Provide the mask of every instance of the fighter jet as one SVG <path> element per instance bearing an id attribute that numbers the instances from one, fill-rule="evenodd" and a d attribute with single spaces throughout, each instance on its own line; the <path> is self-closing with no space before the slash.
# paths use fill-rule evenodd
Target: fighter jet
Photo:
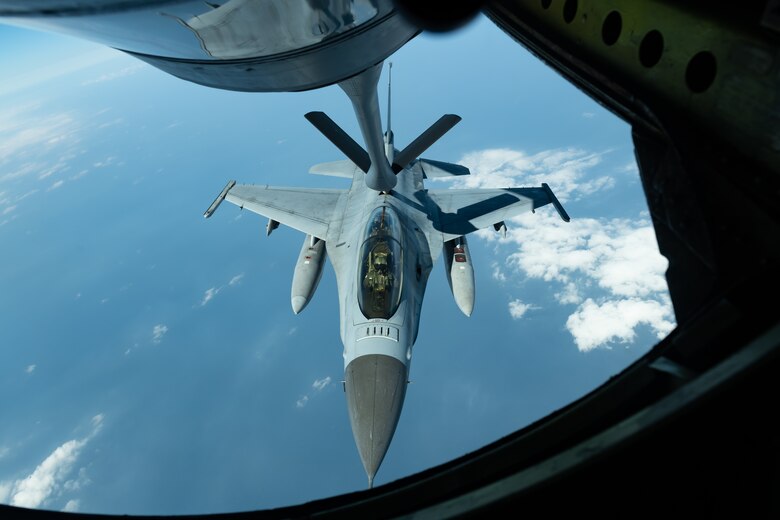
<path id="1" fill-rule="evenodd" d="M 505 219 L 552 203 L 564 222 L 570 219 L 549 186 L 495 189 L 425 189 L 425 178 L 469 175 L 467 167 L 418 157 L 461 119 L 458 115 L 446 114 L 402 150 L 396 149 L 390 123 L 390 97 L 388 93 L 387 132 L 382 133 L 377 92 L 382 62 L 353 77 L 338 84 L 352 102 L 365 145 L 364 149 L 323 112 L 310 112 L 304 116 L 348 157 L 344 160 L 314 165 L 309 172 L 352 179 L 350 189 L 287 188 L 240 184 L 231 179 L 204 214 L 208 219 L 224 200 L 268 218 L 267 235 L 281 223 L 307 234 L 294 269 L 291 296 L 292 312 L 300 313 L 315 293 L 327 255 L 336 273 L 340 312 L 340 330 L 345 370 L 344 387 L 352 431 L 370 486 L 388 449 L 398 423 L 408 383 L 413 346 L 418 334 L 423 297 L 431 269 L 440 254 L 444 256 L 446 275 L 456 303 L 462 312 L 470 317 L 474 303 L 474 274 L 466 234 L 489 226 L 506 233 Z"/>

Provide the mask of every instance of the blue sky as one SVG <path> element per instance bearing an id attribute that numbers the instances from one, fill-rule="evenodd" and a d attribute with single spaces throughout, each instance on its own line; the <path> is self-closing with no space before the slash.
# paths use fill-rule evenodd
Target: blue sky
<path id="1" fill-rule="evenodd" d="M 343 375 L 335 280 L 329 265 L 311 304 L 297 317 L 288 304 L 292 271 L 303 237 L 286 227 L 265 238 L 265 220 L 229 206 L 207 221 L 201 215 L 228 179 L 291 186 L 346 187 L 345 180 L 306 174 L 311 164 L 343 158 L 302 116 L 310 110 L 324 110 L 355 138 L 360 136 L 347 98 L 336 86 L 305 93 L 257 94 L 217 91 L 178 80 L 116 51 L 65 37 L 2 26 L 0 44 L 16 51 L 0 57 L 4 77 L 0 98 L 0 391 L 7 397 L 0 411 L 0 502 L 48 509 L 137 514 L 201 513 L 275 507 L 365 488 L 365 475 L 351 434 L 341 382 Z M 473 176 L 450 183 L 454 188 L 550 184 L 573 218 L 564 225 L 550 206 L 511 221 L 506 239 L 486 230 L 470 237 L 477 287 L 475 313 L 467 319 L 454 304 L 440 261 L 430 276 L 403 414 L 376 483 L 388 482 L 472 451 L 540 418 L 592 390 L 646 352 L 675 325 L 663 274 L 667 264 L 657 249 L 635 165 L 629 127 L 559 77 L 483 18 L 452 34 L 418 36 L 394 55 L 393 129 L 400 148 L 444 113 L 458 113 L 464 120 L 424 155 L 469 166 Z M 386 79 L 380 85 L 383 110 Z"/>

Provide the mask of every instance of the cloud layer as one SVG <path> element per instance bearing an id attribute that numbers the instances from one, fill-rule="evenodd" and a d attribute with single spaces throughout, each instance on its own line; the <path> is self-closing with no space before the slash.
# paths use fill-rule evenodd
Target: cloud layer
<path id="1" fill-rule="evenodd" d="M 152 332 L 152 342 L 155 344 L 160 344 L 164 336 L 169 330 L 167 326 L 163 324 L 158 324 L 153 327 Z"/>
<path id="2" fill-rule="evenodd" d="M 83 473 L 75 480 L 67 480 L 84 448 L 101 430 L 104 416 L 100 414 L 93 417 L 91 422 L 92 428 L 89 434 L 85 438 L 69 440 L 59 446 L 38 465 L 33 472 L 26 477 L 11 481 L 0 482 L 0 502 L 16 506 L 30 508 L 38 508 L 46 505 L 48 500 L 56 496 L 62 491 L 74 491 L 82 487 L 79 483 L 85 480 Z M 78 500 L 70 500 L 65 506 L 68 511 L 78 506 Z"/>
<path id="3" fill-rule="evenodd" d="M 72 161 L 80 152 L 84 123 L 73 112 L 58 112 L 46 111 L 40 104 L 22 104 L 9 108 L 0 109 L 0 226 L 10 223 L 16 219 L 27 203 L 25 199 L 38 193 L 56 190 L 64 185 L 66 176 L 75 177 L 69 172 Z"/>
<path id="4" fill-rule="evenodd" d="M 530 155 L 524 152 L 510 149 L 490 149 L 466 154 L 459 162 L 470 169 L 472 175 L 456 178 L 456 185 L 463 188 L 497 188 L 515 186 L 539 186 L 543 181 L 552 186 L 561 202 L 615 186 L 615 178 L 606 175 L 595 177 L 587 173 L 589 169 L 601 163 L 604 153 L 594 153 L 576 149 L 559 149 L 549 150 Z"/>
<path id="5" fill-rule="evenodd" d="M 490 231 L 480 231 L 476 235 L 494 244 L 499 252 L 506 255 L 505 263 L 492 265 L 493 278 L 502 283 L 509 281 L 513 274 L 519 279 L 540 279 L 555 287 L 555 300 L 565 307 L 576 306 L 565 322 L 578 349 L 586 351 L 599 347 L 607 347 L 616 342 L 629 344 L 635 340 L 637 327 L 646 326 L 661 339 L 674 328 L 674 318 L 664 275 L 668 262 L 659 252 L 651 222 L 644 218 L 574 218 L 568 223 L 562 222 L 554 211 L 541 210 L 534 214 L 524 214 L 507 222 L 508 232 L 505 239 Z M 472 170 L 471 176 L 456 180 L 456 186 L 473 188 L 519 186 L 535 186 L 547 181 L 561 201 L 577 200 L 601 190 L 615 188 L 618 179 L 605 175 L 594 177 L 589 170 L 601 163 L 602 155 L 574 149 L 545 151 L 534 155 L 507 149 L 495 149 L 467 154 L 460 162 Z M 537 307 L 515 298 L 507 304 L 510 315 L 519 320 Z M 626 168 L 621 168 L 619 175 L 627 175 Z"/>

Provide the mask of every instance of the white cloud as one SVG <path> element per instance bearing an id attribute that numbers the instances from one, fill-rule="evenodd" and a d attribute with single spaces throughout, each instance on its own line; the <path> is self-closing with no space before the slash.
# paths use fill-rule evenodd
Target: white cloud
<path id="1" fill-rule="evenodd" d="M 56 147 L 61 147 L 65 145 L 74 145 L 79 142 L 77 132 L 81 129 L 72 113 L 59 113 L 40 115 L 37 111 L 39 107 L 34 105 L 27 105 L 16 109 L 0 111 L 0 164 L 7 163 L 11 160 L 21 160 L 26 162 L 14 172 L 3 175 L 0 181 L 20 177 L 34 172 L 39 173 L 48 171 L 37 162 L 38 158 L 47 156 Z M 58 162 L 50 166 L 54 171 L 64 166 L 64 162 L 58 156 Z"/>
<path id="2" fill-rule="evenodd" d="M 102 123 L 96 128 L 101 129 L 107 128 L 118 125 L 124 123 L 124 118 L 120 117 L 108 122 Z"/>
<path id="3" fill-rule="evenodd" d="M 86 467 L 81 467 L 76 478 L 65 481 L 63 485 L 64 489 L 69 492 L 73 492 L 77 491 L 90 484 L 91 484 L 91 479 L 88 478 Z"/>
<path id="4" fill-rule="evenodd" d="M 72 499 L 67 502 L 62 510 L 64 512 L 77 512 L 80 505 L 80 501 L 75 499 Z"/>
<path id="5" fill-rule="evenodd" d="M 588 181 L 582 183 L 577 186 L 578 193 L 582 195 L 589 195 L 601 191 L 614 188 L 616 183 L 614 178 L 605 176 L 606 177 L 601 177 Z"/>
<path id="6" fill-rule="evenodd" d="M 105 416 L 105 414 L 101 413 L 96 415 L 91 419 L 91 423 L 94 429 L 94 433 L 97 433 L 102 427 Z"/>
<path id="7" fill-rule="evenodd" d="M 635 328 L 640 324 L 648 325 L 656 334 L 659 339 L 667 335 L 673 328 L 674 324 L 671 320 L 670 309 L 668 305 L 656 300 L 640 300 L 635 298 L 607 301 L 600 304 L 588 298 L 568 319 L 566 324 L 573 336 L 579 350 L 588 351 L 599 346 L 615 341 L 622 343 L 632 343 L 635 337 Z"/>
<path id="8" fill-rule="evenodd" d="M 0 226 L 13 221 L 22 205 L 23 200 L 39 191 L 39 188 L 30 186 L 28 180 L 39 181 L 41 190 L 51 191 L 62 187 L 65 181 L 60 177 L 70 170 L 72 161 L 80 154 L 83 124 L 73 112 L 58 112 L 46 109 L 39 104 L 27 104 L 5 109 L 0 108 L 0 188 L 5 184 L 22 195 L 4 189 L 2 214 L 11 217 L 1 221 Z"/>
<path id="9" fill-rule="evenodd" d="M 594 267 L 599 284 L 618 296 L 645 296 L 666 291 L 667 287 L 664 275 L 668 262 L 658 251 L 654 231 L 649 223 L 645 221 L 635 222 L 613 221 L 609 235 L 602 232 L 590 236 L 589 245 L 596 253 L 601 261 Z"/>
<path id="10" fill-rule="evenodd" d="M 591 119 L 595 117 L 595 113 L 591 112 L 582 112 L 582 117 L 587 119 Z"/>
<path id="11" fill-rule="evenodd" d="M 36 162 L 29 162 L 16 166 L 12 165 L 5 169 L 8 169 L 8 173 L 4 173 L 0 178 L 0 183 L 25 177 L 41 170 L 44 166 Z M 5 156 L 5 161 L 2 160 L 2 156 L 0 156 L 0 165 L 9 161 L 9 156 Z M 0 133 L 0 138 L 2 137 L 2 133 Z"/>
<path id="12" fill-rule="evenodd" d="M 493 279 L 499 282 L 506 282 L 507 278 L 498 262 L 491 262 L 492 271 L 492 275 Z"/>
<path id="13" fill-rule="evenodd" d="M 624 173 L 626 173 L 634 174 L 638 175 L 638 168 L 637 164 L 635 160 L 634 160 L 627 163 L 617 170 Z"/>
<path id="14" fill-rule="evenodd" d="M 12 493 L 11 505 L 32 508 L 39 507 L 55 491 L 59 484 L 71 470 L 81 450 L 86 444 L 86 440 L 74 440 L 66 442 L 57 448 L 27 477 L 17 482 Z"/>
<path id="15" fill-rule="evenodd" d="M 0 481 L 0 504 L 7 504 L 13 490 L 13 482 L 8 482 Z"/>
<path id="16" fill-rule="evenodd" d="M 18 215 L 14 215 L 10 217 L 12 218 L 3 219 L 5 220 L 0 221 L 0 227 L 1 227 L 7 224 L 16 220 L 17 216 Z"/>
<path id="17" fill-rule="evenodd" d="M 316 379 L 312 384 L 312 388 L 315 394 L 322 391 L 326 387 L 330 384 L 332 380 L 330 376 L 326 376 L 325 378 L 321 379 Z M 307 405 L 310 400 L 309 394 L 307 394 L 300 397 L 296 402 L 296 408 L 302 408 Z"/>
<path id="18" fill-rule="evenodd" d="M 326 378 L 316 380 L 313 382 L 312 387 L 315 391 L 320 391 L 324 389 L 325 387 L 331 383 L 331 376 L 324 377 Z"/>
<path id="19" fill-rule="evenodd" d="M 216 296 L 220 291 L 223 287 L 217 288 L 213 287 L 206 290 L 199 306 L 204 306 Z"/>
<path id="20" fill-rule="evenodd" d="M 101 168 L 113 165 L 115 162 L 117 158 L 113 156 L 109 156 L 104 160 L 93 163 L 93 167 L 97 168 Z"/>
<path id="21" fill-rule="evenodd" d="M 524 303 L 517 298 L 509 303 L 509 310 L 510 314 L 513 319 L 519 319 L 529 310 L 538 308 L 532 305 Z"/>
<path id="22" fill-rule="evenodd" d="M 589 304 L 582 304 L 568 320 L 568 327 L 579 349 L 585 350 L 614 341 L 633 341 L 634 335 L 626 332 L 626 326 L 632 330 L 644 322 L 655 331 L 669 331 L 673 326 L 672 311 L 664 276 L 667 261 L 658 251 L 653 230 L 649 221 L 620 219 L 602 220 L 583 218 L 564 223 L 555 215 L 538 213 L 534 215 L 526 215 L 513 219 L 506 239 L 500 242 L 510 244 L 517 249 L 507 257 L 507 264 L 527 277 L 561 285 L 555 296 L 560 304 L 579 304 L 584 297 L 584 292 L 593 293 L 598 287 L 604 294 L 596 305 L 591 297 Z M 598 314 L 603 334 L 595 335 L 578 319 L 584 316 L 593 318 Z M 648 311 L 646 319 L 620 317 L 614 310 L 629 312 L 638 309 Z M 520 308 L 510 308 L 510 313 L 516 313 Z M 487 240 L 497 240 L 488 233 Z M 614 327 L 606 326 L 614 320 Z"/>
<path id="23" fill-rule="evenodd" d="M 62 180 L 57 180 L 46 190 L 48 191 L 52 191 L 61 187 L 64 183 L 64 181 Z"/>
<path id="24" fill-rule="evenodd" d="M 6 446 L 0 446 L 0 459 L 4 458 L 10 451 L 10 448 Z M 0 500 L 1 503 L 3 501 L 1 500 Z"/>
<path id="25" fill-rule="evenodd" d="M 95 50 L 77 53 L 71 57 L 48 62 L 45 67 L 37 67 L 24 73 L 11 76 L 6 76 L 0 86 L 0 96 L 26 89 L 48 82 L 65 75 L 97 65 L 120 57 L 127 59 L 123 53 L 111 48 L 101 46 Z"/>
<path id="26" fill-rule="evenodd" d="M 564 304 L 577 304 L 581 302 L 582 298 L 579 292 L 577 284 L 570 282 L 566 283 L 561 291 L 555 293 L 555 297 L 558 302 Z"/>
<path id="27" fill-rule="evenodd" d="M 31 474 L 23 478 L 13 481 L 7 481 L 0 483 L 0 501 L 15 506 L 30 508 L 37 508 L 45 504 L 51 497 L 56 496 L 63 490 L 63 484 L 72 470 L 82 450 L 95 435 L 100 431 L 103 419 L 102 414 L 92 418 L 92 431 L 85 437 L 81 439 L 72 439 L 59 446 L 39 464 Z"/>
<path id="28" fill-rule="evenodd" d="M 508 149 L 490 149 L 468 153 L 458 162 L 470 169 L 472 175 L 447 179 L 453 181 L 455 186 L 463 188 L 498 188 L 516 186 L 538 186 L 543 182 L 548 183 L 562 202 L 572 197 L 591 193 L 594 189 L 609 189 L 615 184 L 609 176 L 594 177 L 586 172 L 600 163 L 603 153 L 593 153 L 578 149 L 559 149 L 549 150 L 530 155 L 520 151 Z"/>
<path id="29" fill-rule="evenodd" d="M 30 374 L 36 369 L 37 365 L 35 364 L 31 364 L 26 367 L 26 373 Z"/>
<path id="30" fill-rule="evenodd" d="M 169 330 L 167 326 L 163 324 L 158 324 L 153 327 L 152 334 L 152 341 L 154 344 L 158 344 L 162 341 L 163 337 Z"/>
<path id="31" fill-rule="evenodd" d="M 244 276 L 244 273 L 240 273 L 240 274 L 233 276 L 230 280 L 226 285 L 222 285 L 218 287 L 212 287 L 206 290 L 200 304 L 201 307 L 205 306 L 208 303 L 220 292 L 227 287 L 232 287 L 240 284 Z"/>
<path id="32" fill-rule="evenodd" d="M 39 191 L 38 189 L 33 189 L 28 191 L 22 195 L 18 197 L 17 197 L 16 201 L 18 202 L 23 200 L 33 195 Z"/>
<path id="33" fill-rule="evenodd" d="M 114 72 L 103 74 L 96 78 L 88 80 L 82 83 L 82 86 L 86 86 L 113 80 L 129 76 L 136 73 L 144 68 L 144 64 L 134 64 Z"/>
<path id="34" fill-rule="evenodd" d="M 494 278 L 503 282 L 514 273 L 525 279 L 539 279 L 553 285 L 555 299 L 562 305 L 578 305 L 567 321 L 567 326 L 578 348 L 583 351 L 615 342 L 633 342 L 637 326 L 646 325 L 661 338 L 675 326 L 665 278 L 667 260 L 659 253 L 652 225 L 647 218 L 627 219 L 600 219 L 581 217 L 564 224 L 553 209 L 545 208 L 535 213 L 528 213 L 509 220 L 507 238 L 501 238 L 491 230 L 475 233 L 478 237 L 496 244 L 500 252 L 512 247 L 505 263 L 506 271 L 493 267 Z M 531 155 L 509 149 L 495 149 L 467 154 L 460 162 L 471 169 L 473 175 L 455 180 L 460 187 L 536 186 L 548 182 L 560 199 L 577 199 L 601 190 L 614 188 L 615 179 L 607 176 L 595 177 L 588 171 L 601 163 L 601 155 L 574 149 L 546 151 Z M 532 307 L 515 298 L 509 305 L 509 313 L 517 320 Z"/>

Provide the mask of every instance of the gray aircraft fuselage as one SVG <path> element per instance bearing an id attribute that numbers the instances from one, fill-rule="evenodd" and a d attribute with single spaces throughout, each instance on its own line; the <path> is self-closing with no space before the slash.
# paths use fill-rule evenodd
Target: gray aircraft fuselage
<path id="1" fill-rule="evenodd" d="M 391 194 L 379 193 L 367 187 L 361 171 L 356 174 L 345 205 L 342 225 L 327 235 L 326 250 L 336 274 L 339 296 L 341 337 L 344 347 L 345 389 L 352 428 L 365 469 L 372 480 L 388 448 L 399 419 L 408 380 L 413 345 L 417 337 L 424 292 L 434 259 L 426 238 L 427 216 L 402 200 L 414 200 L 414 194 L 422 189 L 422 177 L 406 169 L 398 174 L 398 181 Z M 369 257 L 372 253 L 385 263 L 376 268 Z M 383 267 L 387 272 L 376 272 Z M 372 281 L 371 277 L 385 280 Z"/>
<path id="2" fill-rule="evenodd" d="M 370 487 L 390 444 L 399 419 L 407 387 L 413 347 L 418 333 L 423 298 L 429 274 L 438 256 L 444 252 L 448 280 L 459 309 L 471 316 L 474 300 L 474 279 L 465 234 L 489 226 L 505 231 L 504 219 L 552 203 L 564 221 L 569 219 L 549 187 L 460 190 L 429 190 L 424 187 L 425 177 L 445 177 L 470 174 L 463 166 L 417 157 L 460 120 L 458 116 L 446 114 L 402 150 L 396 150 L 389 122 L 390 106 L 388 100 L 388 129 L 382 133 L 376 89 L 382 63 L 338 84 L 351 100 L 366 147 L 361 147 L 322 112 L 311 112 L 305 116 L 350 159 L 313 166 L 310 172 L 352 178 L 349 190 L 279 188 L 257 185 L 238 185 L 231 180 L 204 214 L 208 218 L 224 200 L 269 218 L 268 235 L 281 223 L 307 234 L 292 278 L 291 305 L 297 315 L 311 299 L 319 281 L 325 256 L 330 258 L 337 280 L 345 373 L 344 386 L 352 429 Z"/>

